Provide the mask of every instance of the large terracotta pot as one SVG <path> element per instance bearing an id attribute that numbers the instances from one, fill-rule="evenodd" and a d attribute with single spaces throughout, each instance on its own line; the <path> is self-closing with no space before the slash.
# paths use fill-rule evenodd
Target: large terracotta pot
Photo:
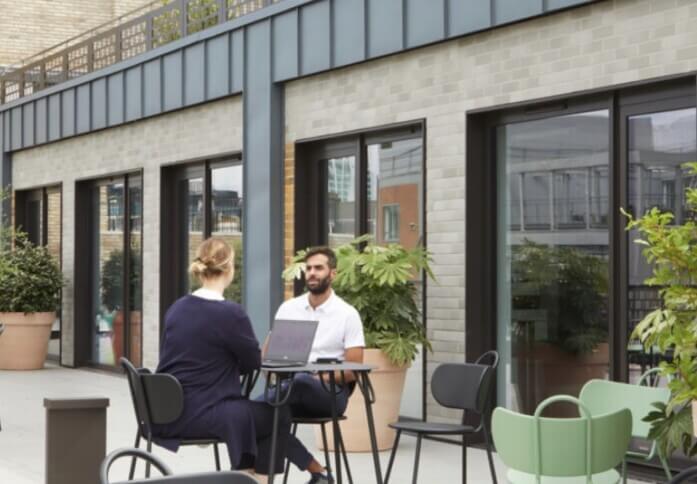
<path id="1" fill-rule="evenodd" d="M 0 337 L 0 370 L 35 370 L 43 367 L 47 354 L 52 325 L 56 317 L 55 312 L 41 312 L 39 313 L 0 313 L 0 321 L 4 326 L 4 331 Z"/>
<path id="2" fill-rule="evenodd" d="M 129 358 L 132 363 L 136 366 L 141 366 L 141 318 L 141 311 L 130 311 L 130 326 L 131 336 Z M 112 347 L 114 358 L 114 364 L 119 366 L 119 360 L 124 354 L 124 329 L 125 321 L 123 310 L 118 310 L 114 315 L 112 326 Z"/>
<path id="3" fill-rule="evenodd" d="M 387 450 L 392 448 L 395 432 L 387 425 L 398 420 L 401 398 L 404 387 L 406 373 L 408 365 L 400 367 L 393 365 L 387 358 L 382 351 L 375 349 L 366 349 L 364 353 L 364 363 L 378 368 L 370 373 L 370 379 L 375 392 L 376 399 L 373 410 L 377 441 L 379 450 Z M 347 452 L 367 452 L 371 450 L 364 400 L 360 390 L 357 386 L 349 401 L 346 413 L 347 420 L 339 422 Z M 331 425 L 327 425 L 329 449 L 334 449 Z M 320 429 L 316 428 L 316 438 L 319 448 L 323 449 Z"/>

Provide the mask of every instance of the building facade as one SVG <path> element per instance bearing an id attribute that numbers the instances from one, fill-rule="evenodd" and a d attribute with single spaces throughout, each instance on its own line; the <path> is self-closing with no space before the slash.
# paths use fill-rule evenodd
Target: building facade
<path id="1" fill-rule="evenodd" d="M 426 327 L 433 346 L 411 369 L 403 415 L 448 420 L 460 416 L 432 402 L 428 389 L 430 373 L 441 362 L 472 360 L 488 348 L 501 352 L 496 402 L 525 412 L 551 393 L 575 393 L 593 376 L 631 382 L 663 356 L 645 353 L 628 338 L 635 323 L 658 303 L 656 291 L 642 284 L 650 270 L 625 232 L 620 207 L 639 213 L 658 206 L 685 218 L 683 188 L 694 180 L 680 165 L 696 158 L 697 0 L 524 0 L 332 0 L 286 0 L 96 72 L 0 106 L 4 185 L 12 184 L 15 208 L 4 207 L 26 226 L 38 226 L 59 248 L 68 283 L 63 294 L 61 361 L 63 365 L 110 365 L 120 353 L 155 366 L 164 307 L 192 287 L 185 270 L 196 242 L 211 233 L 228 236 L 242 254 L 241 281 L 230 295 L 245 303 L 260 337 L 266 332 L 276 307 L 289 293 L 279 274 L 295 250 L 317 243 L 335 244 L 368 232 L 380 242 L 424 243 L 432 253 L 436 280 L 422 285 Z M 115 269 L 120 290 L 108 291 L 110 269 Z M 59 217 L 49 207 L 60 204 Z"/>

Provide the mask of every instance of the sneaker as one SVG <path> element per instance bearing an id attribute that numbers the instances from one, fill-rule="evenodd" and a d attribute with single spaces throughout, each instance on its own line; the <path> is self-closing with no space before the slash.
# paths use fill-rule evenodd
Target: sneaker
<path id="1" fill-rule="evenodd" d="M 334 484 L 334 480 L 331 474 L 323 474 L 315 473 L 307 483 L 308 484 Z"/>

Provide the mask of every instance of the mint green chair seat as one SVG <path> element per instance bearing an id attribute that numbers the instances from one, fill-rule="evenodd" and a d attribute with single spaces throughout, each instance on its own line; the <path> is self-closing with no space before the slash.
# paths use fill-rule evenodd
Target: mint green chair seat
<path id="1" fill-rule="evenodd" d="M 561 395 L 548 398 L 539 404 L 533 416 L 521 414 L 501 407 L 495 409 L 492 418 L 493 439 L 500 458 L 509 469 L 508 480 L 513 484 L 617 484 L 622 477 L 615 469 L 622 461 L 630 443 L 632 428 L 632 414 L 627 408 L 603 414 L 593 415 L 583 403 L 574 397 Z M 577 418 L 549 418 L 541 416 L 543 409 L 555 402 L 569 402 L 577 405 L 582 416 Z"/>
<path id="2" fill-rule="evenodd" d="M 655 410 L 651 404 L 655 402 L 661 402 L 666 403 L 670 397 L 670 389 L 640 385 L 652 374 L 658 370 L 654 369 L 643 374 L 638 385 L 604 380 L 589 380 L 581 390 L 579 398 L 593 415 L 612 412 L 626 407 L 632 412 L 632 436 L 636 438 L 648 439 L 650 424 L 642 420 L 650 411 Z M 628 451 L 626 456 L 641 458 L 647 461 L 652 459 L 657 453 L 657 447 L 654 441 L 648 453 Z M 664 457 L 659 454 L 659 458 L 669 481 L 671 476 L 669 467 Z M 626 458 L 623 462 L 623 469 L 626 469 Z"/>

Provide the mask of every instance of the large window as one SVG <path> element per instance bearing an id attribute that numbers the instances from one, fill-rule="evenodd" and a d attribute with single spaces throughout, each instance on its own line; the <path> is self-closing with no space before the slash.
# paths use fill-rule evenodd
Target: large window
<path id="1" fill-rule="evenodd" d="M 424 241 L 424 182 L 423 178 L 424 156 L 423 126 L 417 125 L 367 132 L 354 135 L 298 144 L 296 149 L 295 200 L 295 249 L 324 244 L 335 247 L 361 235 L 369 233 L 378 244 L 398 243 L 411 248 Z M 401 415 L 423 419 L 423 367 L 420 354 L 419 359 L 409 371 L 401 411 Z M 417 278 L 417 296 L 423 304 L 423 280 Z"/>
<path id="2" fill-rule="evenodd" d="M 62 260 L 61 254 L 62 226 L 62 190 L 60 186 L 51 186 L 28 190 L 15 191 L 15 222 L 16 226 L 27 233 L 30 241 L 36 245 L 43 245 L 60 265 Z M 56 320 L 53 324 L 48 352 L 49 358 L 60 362 L 61 320 L 61 312 L 58 311 Z"/>
<path id="3" fill-rule="evenodd" d="M 204 239 L 212 236 L 223 237 L 235 250 L 235 279 L 225 292 L 226 299 L 242 303 L 243 254 L 243 214 L 244 200 L 242 163 L 237 157 L 179 166 L 163 168 L 163 182 L 162 271 L 162 309 L 166 309 L 175 299 L 196 289 L 199 283 L 188 275 L 188 269 L 195 257 L 197 248 Z"/>

